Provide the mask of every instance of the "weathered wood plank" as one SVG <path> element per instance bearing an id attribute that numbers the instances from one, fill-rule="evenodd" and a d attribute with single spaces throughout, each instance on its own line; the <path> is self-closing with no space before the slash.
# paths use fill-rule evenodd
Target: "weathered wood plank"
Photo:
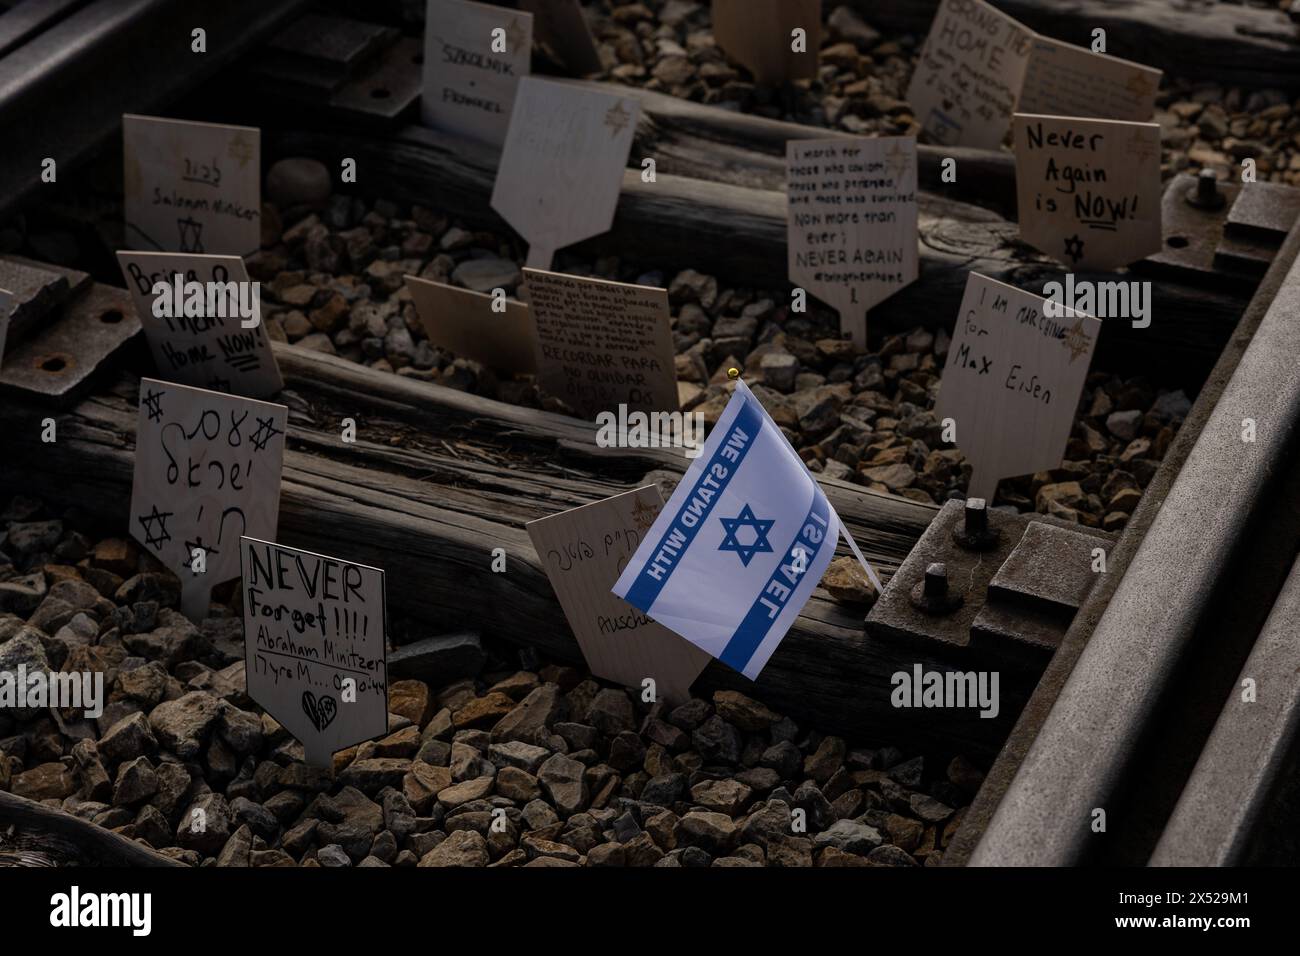
<path id="1" fill-rule="evenodd" d="M 780 298 L 785 296 L 787 259 L 786 197 L 781 192 L 663 174 L 653 183 L 642 183 L 638 170 L 627 170 L 612 231 L 571 249 L 590 256 L 616 254 L 642 265 L 678 269 L 689 266 L 749 287 L 762 275 Z M 869 335 L 908 329 L 920 324 L 951 329 L 970 270 L 1040 294 L 1046 281 L 1063 281 L 1064 268 L 1020 243 L 1017 225 L 986 209 L 922 192 L 920 199 L 920 279 L 873 310 L 868 320 Z M 367 172 L 363 180 L 388 198 L 432 205 L 467 222 L 510 233 L 507 225 L 488 208 L 498 153 L 488 147 L 412 125 L 385 139 L 334 132 L 296 131 L 270 137 L 264 145 L 272 155 L 315 155 L 332 164 L 337 156 L 354 156 Z M 1216 359 L 1246 301 L 1246 294 L 1234 287 L 1198 288 L 1167 281 L 1153 284 L 1153 322 L 1149 328 L 1133 329 L 1127 321 L 1106 322 L 1098 348 L 1098 366 L 1120 374 L 1148 374 L 1157 366 L 1167 384 L 1197 387 Z M 1076 280 L 1113 281 L 1112 274 L 1075 273 Z"/>
<path id="2" fill-rule="evenodd" d="M 291 546 L 342 554 L 388 571 L 390 607 L 421 628 L 444 632 L 466 626 L 500 639 L 536 645 L 556 658 L 578 661 L 581 655 L 523 526 L 526 521 L 639 486 L 647 479 L 672 482 L 684 469 L 685 461 L 660 448 L 614 457 L 594 446 L 595 425 L 549 413 L 510 406 L 277 343 L 276 351 L 287 385 L 280 399 L 291 407 L 290 438 L 283 475 L 279 539 Z M 1003 713 L 994 721 L 951 710 L 899 711 L 889 705 L 890 675 L 917 662 L 927 667 L 959 666 L 930 652 L 886 645 L 865 636 L 862 609 L 837 604 L 819 590 L 756 684 L 714 662 L 695 686 L 705 693 L 722 686 L 745 690 L 805 722 L 862 739 L 989 755 L 996 750 L 1031 688 L 1029 676 L 1003 678 Z M 58 417 L 58 442 L 42 445 L 33 422 L 49 413 L 13 403 L 0 408 L 0 419 L 18 439 L 17 453 L 30 467 L 0 473 L 0 483 L 14 490 L 40 488 L 120 528 L 129 499 L 138 382 L 127 374 L 113 387 Z M 827 480 L 828 496 L 869 557 L 888 575 L 905 557 L 936 511 L 933 507 Z M 338 421 L 345 413 L 361 424 L 356 445 L 339 441 Z M 491 573 L 491 551 L 500 546 L 507 552 L 507 572 Z"/>
<path id="3" fill-rule="evenodd" d="M 1169 75 L 1249 88 L 1275 87 L 1287 90 L 1300 90 L 1300 26 L 1279 10 L 1229 3 L 1158 0 L 995 0 L 994 6 L 1034 30 L 1078 45 L 1089 45 L 1094 28 L 1106 29 L 1107 53 L 1160 68 Z M 927 34 L 940 0 L 823 0 L 826 11 L 845 3 L 857 10 L 872 26 L 890 33 L 910 33 L 920 39 Z"/>

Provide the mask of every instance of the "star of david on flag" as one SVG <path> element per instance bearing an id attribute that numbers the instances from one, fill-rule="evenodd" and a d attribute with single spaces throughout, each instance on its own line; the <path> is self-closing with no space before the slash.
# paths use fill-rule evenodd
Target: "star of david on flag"
<path id="1" fill-rule="evenodd" d="M 882 587 L 806 466 L 744 382 L 738 381 L 733 395 L 712 433 L 611 590 L 658 622 L 754 680 L 799 615 L 833 557 L 837 538 L 843 535 L 878 591 Z"/>

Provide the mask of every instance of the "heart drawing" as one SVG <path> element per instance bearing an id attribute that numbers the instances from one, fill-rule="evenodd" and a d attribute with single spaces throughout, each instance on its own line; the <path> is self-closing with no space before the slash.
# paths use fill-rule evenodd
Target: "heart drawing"
<path id="1" fill-rule="evenodd" d="M 337 701 L 331 696 L 326 695 L 317 699 L 311 691 L 303 691 L 302 706 L 304 711 L 318 731 L 323 731 L 332 721 L 337 713 Z"/>

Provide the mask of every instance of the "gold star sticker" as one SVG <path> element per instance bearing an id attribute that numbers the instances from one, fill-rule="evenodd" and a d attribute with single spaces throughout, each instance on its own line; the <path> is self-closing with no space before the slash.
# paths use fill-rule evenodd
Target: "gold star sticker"
<path id="1" fill-rule="evenodd" d="M 1127 89 L 1136 96 L 1140 97 L 1144 97 L 1154 90 L 1145 73 L 1139 72 L 1135 72 L 1126 85 Z"/>
<path id="2" fill-rule="evenodd" d="M 228 148 L 228 154 L 239 162 L 241 168 L 245 167 L 252 158 L 253 153 L 252 146 L 246 139 L 242 131 L 235 135 Z"/>
<path id="3" fill-rule="evenodd" d="M 624 109 L 621 101 L 619 101 L 606 112 L 604 120 L 604 125 L 609 126 L 612 130 L 614 136 L 616 136 L 627 126 L 630 121 L 630 113 Z"/>
<path id="4" fill-rule="evenodd" d="M 511 20 L 510 25 L 506 28 L 507 44 L 507 53 L 516 53 L 522 46 L 524 42 L 524 32 L 517 17 Z"/>
<path id="5" fill-rule="evenodd" d="M 1127 145 L 1126 150 L 1129 154 L 1136 155 L 1144 163 L 1148 157 L 1154 154 L 1158 154 L 1158 146 L 1152 142 L 1146 129 L 1135 129 Z"/>
<path id="6" fill-rule="evenodd" d="M 1069 330 L 1063 341 L 1065 345 L 1071 352 L 1070 364 L 1072 364 L 1074 360 L 1088 352 L 1093 340 L 1084 329 L 1082 315 Z"/>
<path id="7" fill-rule="evenodd" d="M 903 150 L 897 140 L 886 154 L 887 160 L 886 169 L 890 171 L 897 184 L 911 168 L 912 156 L 908 152 Z"/>
<path id="8" fill-rule="evenodd" d="M 634 500 L 632 512 L 633 519 L 639 531 L 643 533 L 651 527 L 657 515 L 657 509 L 638 498 Z"/>

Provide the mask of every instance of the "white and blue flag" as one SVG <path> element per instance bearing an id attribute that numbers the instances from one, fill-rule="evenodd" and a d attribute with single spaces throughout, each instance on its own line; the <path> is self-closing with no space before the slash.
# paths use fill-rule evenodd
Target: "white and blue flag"
<path id="1" fill-rule="evenodd" d="M 743 380 L 738 381 L 733 395 L 712 433 L 612 589 L 614 594 L 746 676 L 755 679 L 800 613 L 833 557 L 838 535 L 843 534 L 879 592 L 880 585 L 810 472 Z"/>

